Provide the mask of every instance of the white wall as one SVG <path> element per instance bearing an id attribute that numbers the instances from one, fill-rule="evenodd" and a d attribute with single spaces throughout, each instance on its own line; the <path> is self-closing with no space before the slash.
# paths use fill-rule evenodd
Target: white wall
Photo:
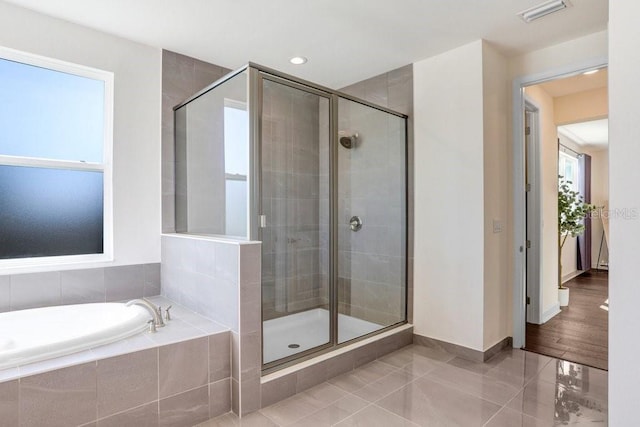
<path id="1" fill-rule="evenodd" d="M 113 72 L 115 76 L 113 162 L 114 250 L 115 260 L 111 265 L 121 265 L 160 262 L 160 147 L 161 57 L 160 50 L 142 45 L 0 2 L 0 14 L 2 21 L 0 28 L 0 45 L 23 51 Z M 54 269 L 64 269 L 57 265 Z"/>
<path id="2" fill-rule="evenodd" d="M 610 254 L 609 321 L 609 426 L 630 426 L 638 423 L 637 407 L 640 400 L 640 369 L 638 363 L 640 348 L 636 328 L 640 323 L 640 311 L 638 307 L 640 295 L 637 276 L 638 255 L 640 251 L 640 221 L 637 214 L 640 204 L 640 193 L 636 188 L 640 178 L 640 169 L 637 163 L 640 156 L 640 124 L 637 111 L 637 101 L 640 97 L 640 87 L 638 83 L 638 71 L 640 67 L 640 52 L 638 45 L 640 30 L 637 19 L 640 14 L 640 3 L 634 0 L 617 0 L 609 3 L 609 26 L 610 30 L 609 53 L 609 124 L 610 204 L 612 209 L 636 212 L 636 216 L 618 216 L 610 218 L 611 248 Z"/>
<path id="3" fill-rule="evenodd" d="M 608 39 L 607 31 L 603 31 L 594 33 L 575 39 L 515 57 L 510 59 L 509 64 L 509 71 L 511 77 L 531 76 L 540 73 L 567 68 L 573 70 L 578 66 L 593 58 L 607 57 L 608 47 L 607 43 Z"/>
<path id="4" fill-rule="evenodd" d="M 510 232 L 512 223 L 511 176 L 512 155 L 508 138 L 509 98 L 509 84 L 507 78 L 507 60 L 487 42 L 483 42 L 483 61 L 482 65 L 483 81 L 484 195 L 484 310 L 483 321 L 484 351 L 512 334 L 511 306 L 512 296 L 512 266 L 511 257 L 513 236 Z M 502 224 L 502 232 L 494 232 L 493 225 L 494 219 Z"/>
<path id="5" fill-rule="evenodd" d="M 414 330 L 417 334 L 483 351 L 483 268 L 484 258 L 483 123 L 482 41 L 477 41 L 440 55 L 414 63 L 415 218 L 414 269 Z"/>

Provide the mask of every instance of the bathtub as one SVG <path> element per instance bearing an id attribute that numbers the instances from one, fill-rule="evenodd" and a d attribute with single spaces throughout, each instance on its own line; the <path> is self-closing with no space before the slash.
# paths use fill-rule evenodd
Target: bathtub
<path id="1" fill-rule="evenodd" d="M 48 307 L 0 313 L 0 369 L 14 367 L 55 357 L 59 357 L 117 341 L 139 333 L 147 329 L 151 316 L 145 308 L 136 305 L 128 307 L 121 303 L 93 303 Z"/>

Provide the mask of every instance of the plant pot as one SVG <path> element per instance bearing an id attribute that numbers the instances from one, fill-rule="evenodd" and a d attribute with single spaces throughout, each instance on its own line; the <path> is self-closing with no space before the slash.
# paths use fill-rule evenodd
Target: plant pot
<path id="1" fill-rule="evenodd" d="M 558 290 L 559 300 L 559 304 L 562 308 L 569 305 L 569 288 L 560 288 Z"/>

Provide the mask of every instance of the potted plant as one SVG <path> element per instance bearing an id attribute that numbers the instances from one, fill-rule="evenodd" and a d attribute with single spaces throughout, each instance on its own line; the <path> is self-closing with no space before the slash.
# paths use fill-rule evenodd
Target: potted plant
<path id="1" fill-rule="evenodd" d="M 570 184 L 573 182 L 565 180 L 563 176 L 559 176 L 558 201 L 558 243 L 559 247 L 558 254 L 558 280 L 559 298 L 560 306 L 567 306 L 569 301 L 569 289 L 562 285 L 562 266 L 561 259 L 562 249 L 568 237 L 575 237 L 582 234 L 585 228 L 584 223 L 584 218 L 591 212 L 597 208 L 595 206 L 584 202 L 582 196 L 576 191 L 572 190 Z"/>

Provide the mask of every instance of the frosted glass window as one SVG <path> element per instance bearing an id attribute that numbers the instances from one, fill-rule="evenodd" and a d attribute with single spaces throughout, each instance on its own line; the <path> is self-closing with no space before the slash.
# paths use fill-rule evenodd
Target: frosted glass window
<path id="1" fill-rule="evenodd" d="M 105 199 L 105 194 L 110 194 L 111 170 L 110 135 L 112 91 L 112 77 L 110 73 L 17 52 L 0 49 L 0 92 L 2 99 L 0 106 L 0 145 L 0 260 L 25 259 L 29 258 L 105 254 L 105 248 L 110 248 L 110 221 L 105 221 L 105 205 L 110 206 L 110 199 Z"/>
<path id="2" fill-rule="evenodd" d="M 14 166 L 0 166 L 0 255 L 0 259 L 31 257 L 88 254 L 103 253 L 103 176 L 102 172 L 65 170 Z"/>

